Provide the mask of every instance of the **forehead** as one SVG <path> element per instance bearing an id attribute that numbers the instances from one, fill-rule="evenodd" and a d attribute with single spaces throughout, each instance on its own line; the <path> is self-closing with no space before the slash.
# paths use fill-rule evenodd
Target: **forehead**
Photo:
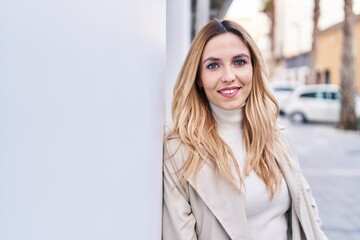
<path id="1" fill-rule="evenodd" d="M 214 37 L 207 42 L 204 49 L 202 57 L 203 58 L 220 56 L 228 54 L 236 54 L 245 53 L 249 55 L 250 56 L 249 50 L 240 37 L 233 33 L 227 32 Z"/>

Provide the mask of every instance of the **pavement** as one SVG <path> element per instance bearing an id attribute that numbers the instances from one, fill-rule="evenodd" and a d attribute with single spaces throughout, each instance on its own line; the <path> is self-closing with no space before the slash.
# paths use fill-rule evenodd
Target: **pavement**
<path id="1" fill-rule="evenodd" d="M 281 117 L 279 122 L 287 127 L 296 152 L 297 152 L 302 169 L 312 189 L 313 195 L 318 205 L 320 217 L 322 221 L 322 228 L 330 240 L 360 240 L 360 131 L 347 131 L 336 129 L 335 125 L 327 124 L 312 123 L 302 124 L 291 124 L 285 117 Z"/>

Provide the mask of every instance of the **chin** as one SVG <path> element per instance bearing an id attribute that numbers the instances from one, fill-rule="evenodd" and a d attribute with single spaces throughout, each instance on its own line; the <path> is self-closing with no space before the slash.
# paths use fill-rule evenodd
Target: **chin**
<path id="1" fill-rule="evenodd" d="M 221 108 L 225 110 L 230 110 L 228 111 L 238 109 L 242 107 L 244 105 L 242 104 L 238 104 L 234 105 L 224 105 L 219 108 Z"/>

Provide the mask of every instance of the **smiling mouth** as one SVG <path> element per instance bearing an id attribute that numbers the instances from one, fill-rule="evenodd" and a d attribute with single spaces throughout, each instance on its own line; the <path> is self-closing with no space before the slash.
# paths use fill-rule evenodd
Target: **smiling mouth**
<path id="1" fill-rule="evenodd" d="M 232 88 L 234 89 L 229 89 L 217 91 L 220 93 L 225 95 L 229 95 L 234 93 L 240 89 L 238 88 Z"/>

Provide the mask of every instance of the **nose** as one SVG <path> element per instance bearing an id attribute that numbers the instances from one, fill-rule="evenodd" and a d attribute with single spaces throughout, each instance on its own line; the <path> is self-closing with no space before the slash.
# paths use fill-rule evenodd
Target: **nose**
<path id="1" fill-rule="evenodd" d="M 228 68 L 224 68 L 223 75 L 221 79 L 224 82 L 233 82 L 235 79 L 235 74 L 232 68 L 230 67 L 226 67 Z"/>

